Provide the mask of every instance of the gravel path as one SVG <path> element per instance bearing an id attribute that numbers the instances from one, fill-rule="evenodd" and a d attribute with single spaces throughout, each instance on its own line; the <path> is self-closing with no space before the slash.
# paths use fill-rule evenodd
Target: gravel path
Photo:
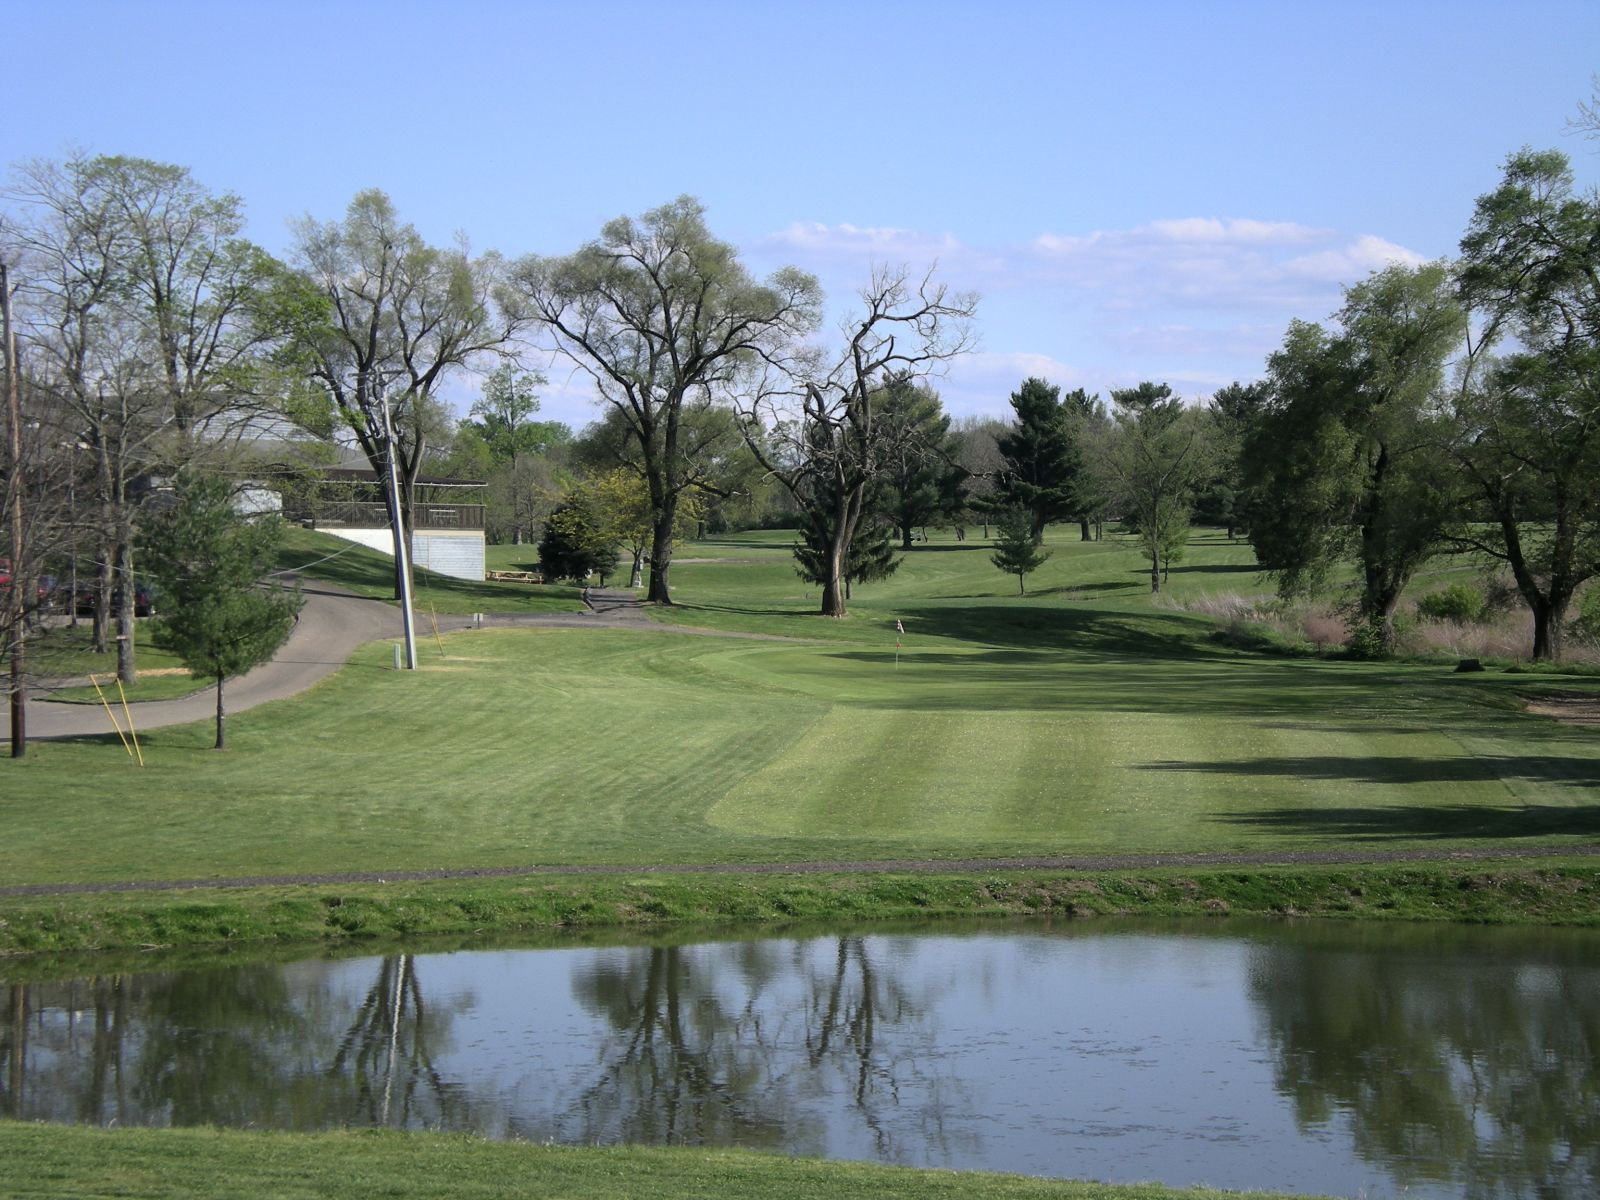
<path id="1" fill-rule="evenodd" d="M 1094 871 L 1312 865 L 1370 865 L 1392 863 L 1469 863 L 1539 858 L 1600 856 L 1600 845 L 1514 847 L 1436 851 L 1430 849 L 1303 851 L 1275 853 L 1215 853 L 1017 857 L 970 859 L 835 861 L 735 864 L 546 865 L 234 877 L 206 879 L 125 881 L 0 886 L 0 897 L 292 886 L 325 886 L 547 876 L 607 876 L 781 874 L 892 874 L 915 873 L 968 874 L 1007 870 Z"/>

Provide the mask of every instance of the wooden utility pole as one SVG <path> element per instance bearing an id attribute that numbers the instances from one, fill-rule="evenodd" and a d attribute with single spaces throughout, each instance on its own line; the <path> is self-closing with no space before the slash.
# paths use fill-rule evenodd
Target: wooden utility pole
<path id="1" fill-rule="evenodd" d="M 10 450 L 11 576 L 9 594 L 12 623 L 10 666 L 10 720 L 11 758 L 22 758 L 26 750 L 26 695 L 24 684 L 26 605 L 23 572 L 23 463 L 21 433 L 20 390 L 8 268 L 0 261 L 0 324 L 3 328 Z"/>

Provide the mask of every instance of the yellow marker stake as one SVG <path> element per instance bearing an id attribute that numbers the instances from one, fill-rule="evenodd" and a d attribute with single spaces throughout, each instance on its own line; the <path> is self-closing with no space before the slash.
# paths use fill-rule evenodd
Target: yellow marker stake
<path id="1" fill-rule="evenodd" d="M 128 728 L 129 735 L 133 745 L 133 749 L 138 763 L 141 767 L 144 765 L 142 755 L 131 717 L 131 710 L 126 699 L 120 677 L 118 677 L 117 686 Z"/>
<path id="2" fill-rule="evenodd" d="M 114 729 L 118 733 L 119 739 L 122 743 L 126 752 L 132 757 L 133 751 L 106 697 L 99 684 L 97 677 L 91 673 L 89 680 L 100 698 Z"/>

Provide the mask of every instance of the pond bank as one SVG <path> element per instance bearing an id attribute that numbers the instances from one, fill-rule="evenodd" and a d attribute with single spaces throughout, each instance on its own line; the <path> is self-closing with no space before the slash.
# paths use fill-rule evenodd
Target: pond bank
<path id="1" fill-rule="evenodd" d="M 1087 871 L 1008 869 L 855 873 L 722 871 L 693 873 L 522 876 L 372 883 L 314 884 L 7 897 L 0 901 L 0 957 L 106 950 L 222 947 L 562 929 L 655 928 L 704 923 L 853 922 L 953 916 L 1178 916 L 1259 915 L 1577 925 L 1600 925 L 1600 861 L 1555 855 L 1539 860 Z"/>
<path id="2" fill-rule="evenodd" d="M 372 1131 L 311 1134 L 205 1129 L 105 1129 L 0 1122 L 0 1156 L 7 1164 L 7 1186 L 37 1198 L 159 1194 L 170 1199 L 288 1195 L 319 1198 L 367 1195 L 434 1200 L 559 1196 L 573 1200 L 647 1196 L 660 1200 L 705 1196 L 772 1197 L 825 1196 L 839 1200 L 915 1200 L 956 1197 L 992 1200 L 1216 1200 L 1240 1194 L 1134 1185 L 1065 1182 L 1012 1175 L 930 1170 L 696 1148 L 573 1148 L 490 1141 L 473 1136 Z M 1275 1193 L 1250 1193 L 1262 1200 L 1274 1200 Z"/>

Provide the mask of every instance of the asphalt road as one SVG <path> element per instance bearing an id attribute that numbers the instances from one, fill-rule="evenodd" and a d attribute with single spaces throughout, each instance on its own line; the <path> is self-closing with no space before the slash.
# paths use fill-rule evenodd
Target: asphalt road
<path id="1" fill-rule="evenodd" d="M 303 586 L 305 602 L 298 624 L 274 660 L 226 683 L 225 696 L 229 715 L 269 702 L 299 694 L 341 667 L 359 646 L 374 640 L 401 636 L 401 618 L 398 606 L 348 593 L 320 582 Z M 579 628 L 621 624 L 651 628 L 635 595 L 621 589 L 596 590 L 590 595 L 590 611 L 570 614 L 485 616 L 485 626 L 542 625 Z M 114 732 L 104 708 L 95 705 L 58 703 L 35 695 L 26 708 L 28 741 L 110 734 Z M 139 702 L 131 705 L 135 728 L 140 730 L 214 719 L 215 691 L 207 689 L 180 699 Z M 471 627 L 471 618 L 459 615 L 440 615 L 440 628 L 448 632 Z M 9 722 L 0 718 L 0 743 L 10 743 Z M 426 637 L 429 628 L 425 619 L 419 625 L 419 638 Z"/>

